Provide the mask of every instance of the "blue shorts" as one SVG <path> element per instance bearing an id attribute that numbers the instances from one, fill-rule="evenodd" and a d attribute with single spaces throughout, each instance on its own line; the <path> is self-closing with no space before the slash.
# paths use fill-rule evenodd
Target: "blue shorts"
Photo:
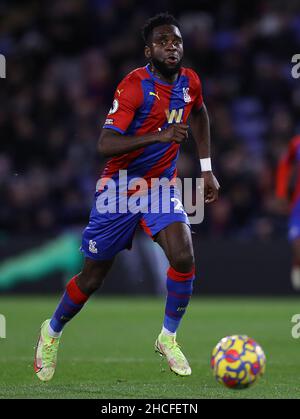
<path id="1" fill-rule="evenodd" d="M 133 205 L 133 210 L 127 212 L 125 203 L 128 202 L 128 197 L 114 199 L 110 201 L 109 211 L 107 211 L 108 206 L 107 202 L 104 198 L 103 192 L 96 192 L 93 207 L 91 211 L 89 223 L 83 233 L 81 250 L 86 257 L 97 260 L 105 260 L 113 258 L 117 253 L 124 249 L 130 249 L 132 245 L 133 236 L 139 224 L 147 234 L 153 239 L 157 233 L 169 225 L 175 222 L 181 222 L 191 226 L 188 217 L 182 205 L 179 190 L 175 187 L 171 187 L 167 196 L 162 190 L 152 195 L 149 193 L 140 197 L 138 202 L 138 208 Z M 123 204 L 123 210 L 119 209 Z"/>
<path id="2" fill-rule="evenodd" d="M 292 210 L 289 220 L 288 232 L 288 236 L 289 240 L 293 241 L 294 240 L 300 238 L 300 200 L 298 200 L 295 204 Z"/>

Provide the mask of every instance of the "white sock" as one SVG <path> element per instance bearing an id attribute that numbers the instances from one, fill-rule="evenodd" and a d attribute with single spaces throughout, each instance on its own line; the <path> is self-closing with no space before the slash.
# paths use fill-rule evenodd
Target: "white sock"
<path id="1" fill-rule="evenodd" d="M 176 332 L 172 332 L 167 329 L 163 326 L 162 329 L 161 333 L 166 334 L 164 335 L 172 336 L 176 337 Z"/>
<path id="2" fill-rule="evenodd" d="M 49 336 L 51 336 L 53 338 L 60 338 L 62 334 L 62 330 L 61 332 L 55 332 L 51 327 L 49 323 L 48 330 Z"/>

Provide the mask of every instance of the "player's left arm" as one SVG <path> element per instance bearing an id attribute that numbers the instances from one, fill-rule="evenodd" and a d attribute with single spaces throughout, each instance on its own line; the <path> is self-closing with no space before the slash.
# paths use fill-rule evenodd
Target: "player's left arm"
<path id="1" fill-rule="evenodd" d="M 218 198 L 218 193 L 220 186 L 218 181 L 214 175 L 211 168 L 210 161 L 211 156 L 210 153 L 210 131 L 209 118 L 208 114 L 207 109 L 204 103 L 202 101 L 202 106 L 199 108 L 193 108 L 190 117 L 190 124 L 193 136 L 195 140 L 197 146 L 199 159 L 200 159 L 203 166 L 202 169 L 202 176 L 204 179 L 204 197 L 205 203 L 210 203 L 216 201 Z"/>

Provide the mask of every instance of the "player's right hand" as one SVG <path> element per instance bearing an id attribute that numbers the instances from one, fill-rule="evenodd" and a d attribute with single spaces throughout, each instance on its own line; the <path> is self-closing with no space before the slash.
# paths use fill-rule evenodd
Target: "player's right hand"
<path id="1" fill-rule="evenodd" d="M 170 142 L 174 141 L 177 143 L 181 143 L 188 139 L 188 130 L 189 126 L 185 124 L 181 123 L 171 124 L 167 129 L 160 131 L 158 135 L 159 137 L 159 141 L 162 142 Z"/>

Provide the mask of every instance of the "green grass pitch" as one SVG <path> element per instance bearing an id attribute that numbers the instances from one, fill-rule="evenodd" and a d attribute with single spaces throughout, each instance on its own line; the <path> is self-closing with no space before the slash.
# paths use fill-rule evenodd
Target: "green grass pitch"
<path id="1" fill-rule="evenodd" d="M 29 298 L 1 297 L 0 302 L 0 313 L 5 315 L 7 323 L 7 338 L 0 340 L 0 398 L 129 398 L 133 399 L 154 398 L 160 399 L 223 398 L 300 398 L 300 340 L 293 339 L 291 333 L 292 326 L 291 317 L 300 311 L 299 299 L 193 298 L 178 335 L 178 340 L 190 362 L 193 372 L 191 377 L 184 378 L 175 376 L 154 352 L 153 345 L 161 326 L 164 303 L 164 299 L 140 298 L 92 298 L 85 308 L 65 329 L 60 348 L 57 370 L 53 380 L 48 383 L 39 382 L 33 371 L 33 354 L 40 323 L 50 315 L 56 306 L 58 299 L 41 297 Z M 209 364 L 211 350 L 221 337 L 233 334 L 247 334 L 257 340 L 265 351 L 267 358 L 267 374 L 251 389 L 239 391 L 226 389 L 216 382 L 212 375 Z"/>

